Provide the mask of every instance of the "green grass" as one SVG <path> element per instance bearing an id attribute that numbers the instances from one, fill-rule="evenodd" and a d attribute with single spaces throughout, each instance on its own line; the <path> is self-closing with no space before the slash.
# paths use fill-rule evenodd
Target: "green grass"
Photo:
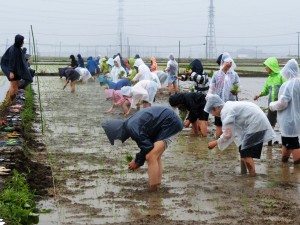
<path id="1" fill-rule="evenodd" d="M 32 125 L 34 121 L 35 117 L 34 95 L 34 92 L 31 85 L 28 85 L 25 90 L 25 96 L 26 100 L 24 104 L 23 110 L 21 111 L 20 116 L 22 119 L 22 123 L 23 135 L 25 139 L 30 139 L 31 137 L 31 133 Z"/>
<path id="2" fill-rule="evenodd" d="M 27 182 L 25 178 L 15 170 L 13 170 L 13 177 L 9 179 L 5 182 L 5 188 L 0 194 L 0 218 L 4 220 L 8 224 L 14 225 L 25 224 L 23 225 L 38 224 L 39 220 L 38 214 L 36 214 L 37 210 L 36 205 L 34 199 L 34 193 L 30 190 Z"/>

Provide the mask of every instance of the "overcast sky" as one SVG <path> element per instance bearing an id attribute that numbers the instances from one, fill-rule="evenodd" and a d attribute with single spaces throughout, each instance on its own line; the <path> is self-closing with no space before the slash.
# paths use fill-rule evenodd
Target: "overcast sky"
<path id="1" fill-rule="evenodd" d="M 206 57 L 206 44 L 208 32 L 208 18 L 209 0 L 90 0 L 10 0 L 1 2 L 0 14 L 1 20 L 0 49 L 3 55 L 6 48 L 14 42 L 14 36 L 18 33 L 24 35 L 27 41 L 25 46 L 29 47 L 28 43 L 33 38 L 29 37 L 30 25 L 32 25 L 39 54 L 59 56 L 81 53 L 85 58 L 89 55 L 110 55 L 120 51 L 120 37 L 122 37 L 122 54 L 126 56 L 138 53 L 142 56 L 154 55 L 162 57 L 171 52 L 179 56 L 179 40 L 181 48 L 180 53 L 182 57 Z M 252 56 L 261 57 L 272 55 L 277 56 L 298 55 L 298 32 L 300 32 L 300 0 L 214 0 L 214 20 L 216 43 L 216 55 L 228 50 L 234 57 L 245 55 L 252 52 Z M 122 2 L 122 13 L 120 13 L 119 2 Z M 128 44 L 130 45 L 130 50 L 124 46 Z"/>

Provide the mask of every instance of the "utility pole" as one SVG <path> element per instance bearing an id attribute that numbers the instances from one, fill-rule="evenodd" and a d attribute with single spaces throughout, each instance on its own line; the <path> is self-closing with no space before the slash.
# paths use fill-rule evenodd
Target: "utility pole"
<path id="1" fill-rule="evenodd" d="M 206 45 L 208 49 L 208 58 L 212 58 L 216 57 L 216 40 L 215 33 L 214 16 L 214 11 L 213 0 L 210 0 L 209 11 L 209 18 L 207 34 L 206 38 L 209 37 L 208 41 L 206 41 Z"/>
<path id="2" fill-rule="evenodd" d="M 206 37 L 205 50 L 206 60 L 208 57 L 208 36 L 204 36 Z"/>
<path id="3" fill-rule="evenodd" d="M 299 59 L 299 34 L 300 32 L 297 32 L 298 36 L 298 61 Z"/>

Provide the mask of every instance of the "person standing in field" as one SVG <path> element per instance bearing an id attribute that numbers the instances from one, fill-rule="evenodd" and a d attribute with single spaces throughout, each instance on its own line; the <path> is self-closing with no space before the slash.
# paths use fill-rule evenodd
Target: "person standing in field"
<path id="1" fill-rule="evenodd" d="M 71 67 L 75 69 L 77 66 L 78 68 L 78 64 L 77 60 L 76 60 L 74 55 L 70 55 L 69 59 L 71 59 L 71 63 L 70 63 L 69 67 Z"/>
<path id="2" fill-rule="evenodd" d="M 173 110 L 169 108 L 161 106 L 155 106 L 153 107 L 143 109 L 137 112 L 126 120 L 109 120 L 102 123 L 102 126 L 111 144 L 114 145 L 114 140 L 120 140 L 124 143 L 128 138 L 132 138 L 137 144 L 141 151 L 135 155 L 137 156 L 129 163 L 129 169 L 134 171 L 145 164 L 143 163 L 147 160 L 148 166 L 149 186 L 151 191 L 155 191 L 160 187 L 163 173 L 162 159 L 162 155 L 169 145 L 171 141 L 171 137 L 179 132 L 184 128 L 181 120 Z"/>
<path id="3" fill-rule="evenodd" d="M 15 41 L 13 45 L 8 48 L 3 56 L 2 55 L 1 62 L 1 66 L 2 70 L 10 82 L 10 86 L 6 96 L 5 103 L 7 106 L 11 105 L 16 96 L 18 89 L 21 78 L 22 79 L 30 83 L 33 81 L 32 77 L 28 68 L 28 64 L 26 60 L 24 52 L 22 51 L 22 47 L 24 43 L 24 37 L 19 34 L 15 36 Z"/>
<path id="4" fill-rule="evenodd" d="M 85 67 L 83 58 L 82 58 L 81 54 L 77 54 L 77 58 L 78 66 L 84 68 Z"/>
<path id="5" fill-rule="evenodd" d="M 236 98 L 237 93 L 232 91 L 234 86 L 239 86 L 240 80 L 239 82 L 239 77 L 237 73 L 233 70 L 236 68 L 236 65 L 228 52 L 224 52 L 221 59 L 220 64 L 220 69 L 213 74 L 209 87 L 208 94 L 217 94 L 224 102 L 231 101 L 237 101 L 237 96 Z M 219 117 L 215 117 L 215 121 L 216 131 L 215 135 L 218 137 L 222 134 L 222 122 Z"/>
<path id="6" fill-rule="evenodd" d="M 241 174 L 246 174 L 248 169 L 250 176 L 256 176 L 255 167 L 253 158 L 260 159 L 263 143 L 270 140 L 276 136 L 264 112 L 255 104 L 251 102 L 241 101 L 227 101 L 226 103 L 217 95 L 207 95 L 207 102 L 204 110 L 212 115 L 220 118 L 222 122 L 222 127 L 223 131 L 220 137 L 216 140 L 208 143 L 208 148 L 211 149 L 217 146 L 221 150 L 225 149 L 234 141 L 239 148 L 241 162 Z"/>
<path id="7" fill-rule="evenodd" d="M 158 66 L 156 60 L 156 59 L 153 55 L 150 60 L 151 60 L 151 62 L 150 71 L 153 72 L 158 70 Z"/>
<path id="8" fill-rule="evenodd" d="M 281 86 L 285 81 L 285 79 L 281 76 L 280 72 L 280 68 L 278 62 L 278 60 L 274 57 L 268 57 L 263 64 L 265 67 L 266 72 L 268 73 L 268 77 L 266 81 L 262 91 L 259 94 L 255 95 L 253 99 L 256 100 L 261 97 L 269 95 L 268 101 L 268 105 L 272 102 L 278 100 L 278 93 Z M 276 124 L 277 120 L 277 111 L 272 111 L 268 108 L 267 116 L 272 127 L 274 128 Z M 268 143 L 269 146 L 272 146 L 272 141 L 271 139 Z"/>
<path id="9" fill-rule="evenodd" d="M 175 59 L 174 55 L 171 53 L 170 55 L 169 53 L 168 59 L 167 66 L 164 71 L 168 73 L 168 92 L 170 96 L 172 93 L 172 87 L 174 88 L 174 92 L 177 93 L 178 93 L 177 77 L 178 69 L 178 64 Z"/>
<path id="10" fill-rule="evenodd" d="M 294 59 L 290 59 L 281 71 L 282 76 L 288 81 L 283 83 L 279 90 L 279 100 L 269 103 L 269 109 L 272 111 L 277 111 L 278 117 L 279 128 L 281 133 L 282 145 L 282 162 L 288 162 L 290 155 L 293 155 L 294 164 L 300 164 L 300 146 L 299 144 L 300 128 L 300 80 L 299 67 L 297 61 Z"/>

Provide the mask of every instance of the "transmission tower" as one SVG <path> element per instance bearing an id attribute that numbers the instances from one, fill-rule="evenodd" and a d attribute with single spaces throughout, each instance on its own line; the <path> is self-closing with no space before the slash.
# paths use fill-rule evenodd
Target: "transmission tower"
<path id="1" fill-rule="evenodd" d="M 214 11 L 213 0 L 210 0 L 209 11 L 209 15 L 208 26 L 206 44 L 206 57 L 209 58 L 215 58 L 216 56 L 216 42 L 215 33 L 214 16 Z"/>
<path id="2" fill-rule="evenodd" d="M 119 50 L 118 50 L 121 54 L 122 56 L 123 52 L 123 46 L 125 42 L 123 41 L 125 40 L 124 33 L 124 27 L 123 20 L 124 22 L 123 11 L 123 0 L 118 0 L 118 23 L 117 38 L 117 42 L 119 46 Z"/>

